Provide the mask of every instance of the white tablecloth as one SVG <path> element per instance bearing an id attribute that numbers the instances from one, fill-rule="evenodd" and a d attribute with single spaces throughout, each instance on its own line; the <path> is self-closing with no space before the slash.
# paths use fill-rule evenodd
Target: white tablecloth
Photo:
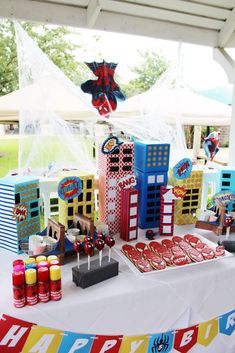
<path id="1" fill-rule="evenodd" d="M 63 299 L 59 302 L 40 303 L 31 307 L 27 306 L 20 309 L 14 309 L 12 302 L 11 267 L 13 259 L 26 257 L 26 255 L 17 255 L 0 249 L 0 259 L 1 278 L 0 285 L 0 308 L 1 312 L 15 317 L 34 322 L 43 326 L 84 333 L 103 334 L 141 334 L 162 332 L 174 329 L 187 327 L 213 318 L 235 309 L 235 257 L 231 256 L 214 262 L 209 262 L 194 266 L 156 273 L 150 276 L 136 276 L 123 261 L 113 251 L 112 256 L 120 261 L 120 272 L 118 276 L 83 290 L 75 285 L 72 281 L 72 267 L 76 265 L 75 258 L 62 267 L 63 283 Z M 235 353 L 235 334 L 231 336 L 219 335 L 215 343 L 211 343 L 207 348 L 196 345 L 190 352 L 212 352 Z M 176 228 L 175 234 L 186 234 L 189 230 L 195 234 L 206 235 L 208 240 L 217 241 L 217 237 L 211 232 L 193 229 L 188 226 Z"/>

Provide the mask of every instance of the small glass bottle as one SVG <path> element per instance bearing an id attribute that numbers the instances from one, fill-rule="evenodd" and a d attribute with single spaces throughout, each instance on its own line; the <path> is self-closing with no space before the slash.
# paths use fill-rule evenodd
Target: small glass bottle
<path id="1" fill-rule="evenodd" d="M 16 271 L 12 273 L 13 294 L 13 303 L 16 308 L 20 308 L 25 306 L 26 302 L 25 291 L 25 275 L 24 271 L 20 271 L 16 272 Z"/>
<path id="2" fill-rule="evenodd" d="M 51 300 L 55 300 L 53 301 L 59 300 L 62 298 L 61 281 L 61 270 L 60 266 L 56 265 L 54 265 L 50 267 L 50 296 Z"/>
<path id="3" fill-rule="evenodd" d="M 25 272 L 26 291 L 26 303 L 29 305 L 34 305 L 38 302 L 37 287 L 37 273 L 36 269 L 27 269 Z"/>

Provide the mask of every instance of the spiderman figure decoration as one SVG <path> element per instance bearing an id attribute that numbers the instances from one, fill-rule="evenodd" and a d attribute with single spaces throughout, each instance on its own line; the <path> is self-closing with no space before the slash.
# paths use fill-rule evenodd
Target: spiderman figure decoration
<path id="1" fill-rule="evenodd" d="M 98 110 L 99 114 L 103 116 L 108 117 L 110 113 L 116 109 L 117 105 L 117 100 L 123 101 L 125 98 L 118 85 L 114 80 L 114 74 L 117 64 L 113 63 L 108 63 L 104 61 L 103 62 L 97 63 L 98 62 L 86 63 L 86 64 L 91 70 L 98 79 L 94 80 L 89 80 L 85 82 L 80 86 L 84 93 L 88 93 L 92 95 L 92 105 Z"/>

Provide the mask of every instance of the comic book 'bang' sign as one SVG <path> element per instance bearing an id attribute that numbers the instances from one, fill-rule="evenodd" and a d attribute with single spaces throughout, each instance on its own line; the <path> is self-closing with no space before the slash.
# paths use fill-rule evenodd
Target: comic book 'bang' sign
<path id="1" fill-rule="evenodd" d="M 73 176 L 69 177 L 66 177 L 62 179 L 59 183 L 58 188 L 58 195 L 61 199 L 65 201 L 79 196 L 82 192 L 82 181 L 80 178 Z"/>
<path id="2" fill-rule="evenodd" d="M 100 115 L 108 117 L 110 113 L 116 109 L 117 105 L 117 100 L 123 101 L 125 98 L 124 94 L 122 93 L 118 84 L 114 80 L 114 72 L 118 64 L 112 63 L 108 63 L 104 61 L 99 63 L 98 62 L 86 63 L 86 64 L 91 70 L 98 79 L 94 80 L 89 80 L 85 82 L 80 86 L 84 93 L 88 93 L 92 95 L 92 104 L 98 111 Z"/>

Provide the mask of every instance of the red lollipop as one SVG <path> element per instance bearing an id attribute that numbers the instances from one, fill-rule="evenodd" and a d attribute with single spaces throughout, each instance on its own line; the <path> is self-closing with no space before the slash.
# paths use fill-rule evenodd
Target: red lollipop
<path id="1" fill-rule="evenodd" d="M 92 254 L 93 250 L 93 243 L 89 242 L 85 242 L 84 246 L 84 250 L 86 254 L 88 257 L 88 270 L 90 270 L 90 255 Z"/>
<path id="2" fill-rule="evenodd" d="M 109 235 L 109 236 L 106 237 L 106 244 L 108 245 L 109 249 L 109 261 L 110 263 L 111 255 L 111 249 L 114 245 L 115 244 L 115 240 L 114 237 L 113 237 Z"/>
<path id="3" fill-rule="evenodd" d="M 98 233 L 97 235 L 97 239 L 103 239 L 101 240 L 105 241 L 105 235 L 102 233 Z"/>
<path id="4" fill-rule="evenodd" d="M 102 251 L 104 247 L 105 243 L 103 239 L 101 238 L 97 238 L 96 242 L 95 243 L 95 247 L 98 249 L 99 253 L 99 266 L 101 266 L 102 258 Z"/>
<path id="5" fill-rule="evenodd" d="M 78 253 L 82 252 L 83 248 L 82 244 L 79 240 L 75 240 L 73 244 L 73 248 L 76 253 Z"/>
<path id="6" fill-rule="evenodd" d="M 110 248 L 114 246 L 115 242 L 115 241 L 114 237 L 113 237 L 109 235 L 109 236 L 106 237 L 106 243 Z"/>
<path id="7" fill-rule="evenodd" d="M 99 251 L 103 251 L 101 250 L 103 249 L 105 244 L 103 240 L 100 238 L 98 238 L 95 243 L 95 246 Z"/>
<path id="8" fill-rule="evenodd" d="M 229 216 L 225 216 L 227 217 L 225 218 L 223 224 L 226 228 L 226 239 L 228 239 L 230 232 L 230 228 L 234 221 L 234 219 L 230 214 Z"/>
<path id="9" fill-rule="evenodd" d="M 234 221 L 234 218 L 231 216 L 227 216 L 224 221 L 224 226 L 226 227 L 230 227 Z"/>
<path id="10" fill-rule="evenodd" d="M 77 266 L 79 270 L 80 259 L 79 254 L 79 253 L 83 251 L 83 247 L 81 242 L 79 240 L 75 240 L 73 244 L 73 248 L 76 253 L 77 253 Z"/>
<path id="11" fill-rule="evenodd" d="M 84 241 L 85 243 L 93 241 L 92 240 L 92 238 L 88 235 L 84 237 Z"/>

